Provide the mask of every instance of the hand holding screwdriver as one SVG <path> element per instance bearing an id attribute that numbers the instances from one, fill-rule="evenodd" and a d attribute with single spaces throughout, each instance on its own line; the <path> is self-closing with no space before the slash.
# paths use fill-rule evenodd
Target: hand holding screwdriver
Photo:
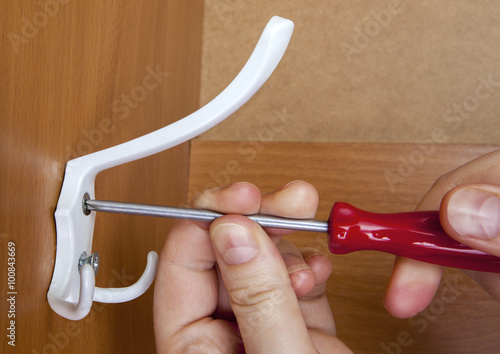
<path id="1" fill-rule="evenodd" d="M 500 149 L 482 156 L 440 177 L 418 205 L 417 210 L 439 210 L 441 224 L 446 233 L 459 243 L 488 254 L 500 257 L 500 235 L 498 231 L 500 215 L 499 205 L 500 191 Z M 440 283 L 442 275 L 442 267 L 427 263 L 418 262 L 408 258 L 396 257 L 395 266 L 384 299 L 384 306 L 394 317 L 405 318 L 415 315 L 430 304 Z M 466 272 L 495 299 L 500 302 L 500 274 L 468 271 Z"/>
<path id="2" fill-rule="evenodd" d="M 163 249 L 155 292 L 155 330 L 158 348 L 167 347 L 173 343 L 206 343 L 205 348 L 210 348 L 211 339 L 204 337 L 209 330 L 208 325 L 215 326 L 221 318 L 230 319 L 232 310 L 238 321 L 238 330 L 234 333 L 231 326 L 218 326 L 225 331 L 224 344 L 230 351 L 242 344 L 247 349 L 288 350 L 287 345 L 306 350 L 310 346 L 327 350 L 349 351 L 335 336 L 335 329 L 324 293 L 324 283 L 331 271 L 326 258 L 318 253 L 298 253 L 279 241 L 277 250 L 286 266 L 295 295 L 288 294 L 282 267 L 276 257 L 276 249 L 256 223 L 240 215 L 224 215 L 210 224 L 186 221 L 179 224 L 172 230 Z M 194 207 L 215 209 L 222 213 L 254 214 L 258 212 L 268 214 L 286 216 L 285 220 L 307 217 L 301 205 L 299 213 L 291 196 L 305 195 L 297 190 L 314 188 L 302 182 L 297 182 L 263 197 L 260 206 L 249 207 L 257 197 L 247 191 L 252 188 L 246 184 L 236 184 L 223 189 L 208 192 L 207 203 L 202 202 L 203 198 L 196 198 Z M 217 294 L 201 277 L 207 277 L 216 259 L 222 276 L 219 280 L 219 299 L 208 309 L 208 300 Z M 293 310 L 294 297 L 300 303 L 305 299 L 307 312 L 302 313 L 303 318 L 298 317 L 301 313 Z M 294 328 L 293 333 L 273 325 L 276 321 L 276 316 Z M 208 226 L 216 257 L 211 256 L 210 245 L 204 235 Z M 272 228 L 266 230 L 273 239 L 284 232 Z M 197 316 L 211 316 L 212 320 L 208 322 Z M 359 214 L 348 207 L 348 214 Z M 352 220 L 347 220 L 350 227 L 356 227 Z M 430 216 L 435 220 L 437 213 L 433 211 Z M 369 220 L 371 216 L 362 215 L 363 220 Z M 341 210 L 331 212 L 338 217 Z M 380 225 L 380 215 L 374 215 Z M 277 336 L 283 340 L 268 340 Z M 223 295 L 225 286 L 229 294 Z M 239 332 L 243 337 L 243 344 L 239 338 Z M 306 200 L 312 199 L 309 191 Z M 302 326 L 306 327 L 307 332 L 302 332 Z M 202 267 L 207 270 L 200 273 Z M 272 316 L 269 320 L 265 314 Z M 308 205 L 314 202 L 303 202 Z"/>

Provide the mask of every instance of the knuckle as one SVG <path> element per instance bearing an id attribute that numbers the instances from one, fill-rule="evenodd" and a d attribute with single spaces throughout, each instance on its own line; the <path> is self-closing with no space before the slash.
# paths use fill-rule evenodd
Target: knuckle
<path id="1" fill-rule="evenodd" d="M 232 304 L 239 307 L 244 308 L 252 307 L 253 308 L 266 309 L 270 310 L 283 302 L 285 297 L 282 285 L 274 279 L 260 275 L 240 282 L 239 286 L 237 285 L 227 290 Z"/>
<path id="2" fill-rule="evenodd" d="M 214 353 L 241 352 L 243 344 L 241 338 L 241 337 L 235 335 L 219 334 L 213 335 L 206 330 L 202 330 L 196 336 L 188 333 L 190 331 L 182 331 L 171 337 L 167 347 L 169 353 Z"/>
<path id="3" fill-rule="evenodd" d="M 252 335 L 260 330 L 262 323 L 270 324 L 276 321 L 278 316 L 274 316 L 280 307 L 285 301 L 285 295 L 283 289 L 272 282 L 262 282 L 258 284 L 246 283 L 251 285 L 245 285 L 228 290 L 232 308 L 235 313 L 239 313 L 238 322 L 239 327 Z"/>
<path id="4" fill-rule="evenodd" d="M 451 189 L 457 185 L 458 179 L 457 175 L 455 171 L 451 171 L 440 176 L 435 182 L 432 188 Z"/>
<path id="5" fill-rule="evenodd" d="M 184 342 L 173 342 L 169 347 L 169 353 L 207 353 L 209 349 L 211 353 L 223 353 L 223 351 L 218 349 L 218 344 L 214 342 L 214 341 L 210 339 L 205 337 L 196 338 L 186 343 Z"/>

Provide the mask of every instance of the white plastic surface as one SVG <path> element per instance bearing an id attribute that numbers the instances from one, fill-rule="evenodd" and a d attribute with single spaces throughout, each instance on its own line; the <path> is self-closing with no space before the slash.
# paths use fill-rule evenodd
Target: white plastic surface
<path id="1" fill-rule="evenodd" d="M 106 303 L 118 303 L 130 301 L 142 295 L 150 286 L 155 278 L 158 261 L 158 255 L 155 251 L 148 252 L 147 265 L 145 271 L 138 281 L 134 284 L 125 288 L 105 288 L 95 287 L 95 289 L 93 297 L 94 301 Z"/>
<path id="2" fill-rule="evenodd" d="M 62 316 L 72 320 L 82 319 L 88 314 L 93 300 L 101 302 L 122 302 L 132 300 L 146 291 L 154 279 L 159 258 L 155 252 L 150 252 L 145 272 L 135 285 L 123 288 L 95 288 L 95 277 L 91 267 L 87 265 L 83 266 L 81 272 L 77 271 L 79 258 L 83 251 L 91 254 L 95 212 L 87 216 L 82 212 L 82 200 L 85 193 L 89 194 L 91 199 L 95 199 L 94 183 L 97 174 L 104 170 L 161 152 L 191 139 L 213 127 L 232 114 L 250 99 L 266 81 L 279 63 L 287 47 L 293 31 L 293 23 L 289 20 L 274 16 L 268 23 L 251 56 L 241 71 L 223 92 L 202 108 L 186 117 L 161 129 L 125 143 L 72 160 L 67 163 L 63 184 L 55 215 L 57 238 L 56 258 L 53 276 L 47 296 L 49 303 L 53 310 Z"/>

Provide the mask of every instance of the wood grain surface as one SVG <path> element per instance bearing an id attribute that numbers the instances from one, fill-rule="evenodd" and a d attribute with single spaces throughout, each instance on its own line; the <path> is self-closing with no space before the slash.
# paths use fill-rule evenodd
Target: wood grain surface
<path id="1" fill-rule="evenodd" d="M 492 146 L 446 145 L 382 144 L 292 143 L 276 142 L 266 143 L 257 141 L 246 142 L 194 141 L 191 146 L 190 197 L 204 189 L 239 181 L 248 181 L 256 184 L 264 191 L 271 191 L 293 180 L 302 179 L 314 184 L 319 191 L 320 201 L 317 218 L 326 219 L 334 201 L 344 201 L 366 210 L 378 212 L 390 212 L 411 211 L 440 175 L 498 147 Z M 383 307 L 382 302 L 395 257 L 387 254 L 366 251 L 340 256 L 330 256 L 334 267 L 327 286 L 327 293 L 336 321 L 339 336 L 357 353 L 497 353 L 500 346 L 498 327 L 500 319 L 500 305 L 492 299 L 468 277 L 457 269 L 446 269 L 444 278 L 434 300 L 424 312 L 410 319 L 398 319 L 391 317 Z M 326 235 L 299 232 L 289 237 L 299 246 L 313 246 L 327 253 Z"/>
<path id="2" fill-rule="evenodd" d="M 195 111 L 198 107 L 203 1 L 66 1 L 1 1 L 0 72 L 0 145 L 0 197 L 1 277 L 0 328 L 2 353 L 61 353 L 94 352 L 101 353 L 154 352 L 152 313 L 152 289 L 135 301 L 122 304 L 94 304 L 90 314 L 82 321 L 72 322 L 51 311 L 46 299 L 55 260 L 56 236 L 53 215 L 60 192 L 66 162 L 71 159 L 127 141 L 162 127 Z M 96 278 L 97 287 L 122 287 L 134 283 L 144 271 L 148 251 L 161 249 L 165 233 L 171 223 L 159 219 L 102 215 L 97 216 L 93 247 L 101 256 L 100 268 Z M 176 205 L 184 201 L 187 192 L 188 144 L 161 154 L 104 172 L 97 177 L 96 196 L 107 199 Z M 9 346 L 7 336 L 9 303 L 5 299 L 7 288 L 7 242 L 15 243 L 15 292 L 15 347 Z"/>
<path id="3" fill-rule="evenodd" d="M 493 0 L 470 1 L 466 0 L 421 0 L 417 2 L 394 0 L 304 0 L 300 1 L 278 0 L 205 0 L 201 94 L 201 102 L 208 102 L 226 86 L 245 62 L 267 21 L 275 15 L 292 20 L 295 25 L 293 36 L 282 60 L 270 79 L 249 104 L 243 107 L 229 119 L 203 135 L 200 139 L 219 140 L 254 140 L 256 133 L 266 128 L 277 110 L 286 110 L 290 116 L 286 133 L 279 134 L 275 140 L 311 142 L 367 142 L 416 143 L 431 140 L 433 128 L 444 129 L 448 144 L 500 144 L 500 89 L 500 72 L 498 66 L 500 55 L 498 4 Z M 231 53 L 220 58 L 220 53 Z"/>

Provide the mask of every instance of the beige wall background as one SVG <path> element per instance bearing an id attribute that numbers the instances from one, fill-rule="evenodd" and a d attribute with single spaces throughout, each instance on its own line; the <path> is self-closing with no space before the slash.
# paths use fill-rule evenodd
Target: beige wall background
<path id="1" fill-rule="evenodd" d="M 201 136 L 204 140 L 237 140 L 355 142 L 423 142 L 481 144 L 500 144 L 500 40 L 500 5 L 494 1 L 447 0 L 443 1 L 367 0 L 346 1 L 236 0 L 205 0 L 202 70 L 200 106 L 209 101 L 225 88 L 244 65 L 268 20 L 275 14 L 295 21 L 295 29 L 289 48 L 274 74 L 254 98 L 225 122 Z M 271 123 L 277 119 L 284 120 L 283 129 L 273 129 Z"/>

